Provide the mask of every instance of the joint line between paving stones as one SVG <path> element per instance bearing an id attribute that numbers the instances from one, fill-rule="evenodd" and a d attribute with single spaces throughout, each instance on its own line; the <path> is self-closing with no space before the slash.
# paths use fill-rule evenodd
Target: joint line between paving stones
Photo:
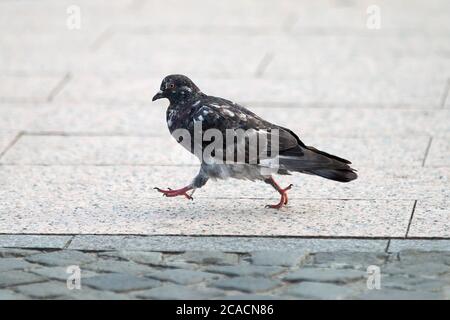
<path id="1" fill-rule="evenodd" d="M 72 77 L 70 72 L 69 72 L 64 75 L 64 76 L 50 92 L 47 98 L 47 102 L 52 102 L 57 95 L 61 92 L 71 79 Z"/>
<path id="2" fill-rule="evenodd" d="M 24 134 L 24 132 L 20 131 L 14 138 L 7 146 L 1 153 L 0 151 L 0 159 L 13 147 Z"/>
<path id="3" fill-rule="evenodd" d="M 262 77 L 269 64 L 271 63 L 274 57 L 274 54 L 271 52 L 269 52 L 265 54 L 256 68 L 255 77 Z"/>
<path id="4" fill-rule="evenodd" d="M 71 244 L 75 237 L 75 235 L 72 235 L 65 245 L 64 245 L 62 249 L 67 249 L 70 245 Z"/>
<path id="5" fill-rule="evenodd" d="M 441 100 L 440 104 L 442 108 L 445 108 L 446 101 L 448 97 L 450 89 L 450 79 L 447 79 L 443 94 Z"/>
<path id="6" fill-rule="evenodd" d="M 415 211 L 417 204 L 417 200 L 415 200 L 414 203 L 411 214 L 407 228 L 405 236 L 406 239 L 408 236 L 408 235 L 412 222 Z"/>
<path id="7" fill-rule="evenodd" d="M 422 163 L 422 167 L 424 167 L 432 144 L 433 138 L 434 137 L 430 137 L 427 147 L 425 151 L 425 153 Z"/>
<path id="8" fill-rule="evenodd" d="M 390 252 L 389 251 L 390 243 L 391 243 L 391 239 L 388 239 L 387 244 L 385 250 L 386 253 Z"/>
<path id="9" fill-rule="evenodd" d="M 93 51 L 95 51 L 101 48 L 102 45 L 109 39 L 113 36 L 114 32 L 112 27 L 108 27 L 103 31 L 102 31 L 98 37 L 94 40 L 90 48 Z"/>

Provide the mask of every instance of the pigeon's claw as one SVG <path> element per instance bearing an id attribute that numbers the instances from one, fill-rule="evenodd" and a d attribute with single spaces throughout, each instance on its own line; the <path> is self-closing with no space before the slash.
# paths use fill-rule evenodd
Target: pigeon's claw
<path id="1" fill-rule="evenodd" d="M 287 193 L 285 193 L 281 195 L 281 198 L 278 204 L 272 205 L 267 205 L 264 207 L 269 208 L 276 209 L 280 209 L 289 202 L 288 201 Z"/>
<path id="2" fill-rule="evenodd" d="M 193 200 L 193 197 L 186 193 L 190 190 L 192 190 L 192 187 L 187 186 L 180 189 L 172 190 L 174 189 L 169 188 L 166 190 L 161 189 L 157 187 L 153 188 L 156 189 L 158 192 L 163 193 L 163 196 L 170 197 L 183 196 L 187 198 L 189 200 Z"/>
<path id="3" fill-rule="evenodd" d="M 285 205 L 288 203 L 288 198 L 287 191 L 291 189 L 293 186 L 293 184 L 291 184 L 285 188 L 284 189 L 279 186 L 274 180 L 272 177 L 264 181 L 271 185 L 278 191 L 281 196 L 279 203 L 274 205 L 266 205 L 266 208 L 280 209 Z"/>

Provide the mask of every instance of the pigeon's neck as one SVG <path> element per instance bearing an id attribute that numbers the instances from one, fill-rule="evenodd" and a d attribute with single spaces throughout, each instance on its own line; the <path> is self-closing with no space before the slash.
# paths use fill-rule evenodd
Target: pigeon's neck
<path id="1" fill-rule="evenodd" d="M 169 98 L 170 104 L 174 106 L 184 105 L 189 106 L 187 105 L 191 105 L 206 95 L 199 91 L 198 92 L 194 92 L 188 95 L 177 95 L 179 96 Z"/>

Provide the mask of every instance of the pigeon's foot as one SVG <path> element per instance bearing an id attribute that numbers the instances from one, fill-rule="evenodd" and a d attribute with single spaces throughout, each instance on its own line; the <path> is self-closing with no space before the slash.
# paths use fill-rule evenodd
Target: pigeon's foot
<path id="1" fill-rule="evenodd" d="M 191 195 L 187 194 L 188 191 L 193 189 L 194 188 L 188 186 L 180 189 L 173 190 L 170 188 L 167 189 L 169 190 L 164 190 L 157 187 L 153 188 L 156 189 L 158 192 L 163 193 L 163 196 L 170 197 L 183 196 L 190 200 L 193 200 L 192 194 L 194 193 L 192 191 Z"/>
<path id="2" fill-rule="evenodd" d="M 287 191 L 291 189 L 293 185 L 291 184 L 287 187 L 283 189 L 277 184 L 273 178 L 268 178 L 270 179 L 265 180 L 265 182 L 271 185 L 280 193 L 281 197 L 279 203 L 274 205 L 266 205 L 266 208 L 280 209 L 285 205 L 288 203 L 288 198 Z"/>

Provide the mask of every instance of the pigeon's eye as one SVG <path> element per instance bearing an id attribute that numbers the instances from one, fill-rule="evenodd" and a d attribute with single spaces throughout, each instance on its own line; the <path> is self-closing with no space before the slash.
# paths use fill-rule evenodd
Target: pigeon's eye
<path id="1" fill-rule="evenodd" d="M 169 83 L 169 88 L 172 89 L 176 86 L 172 83 L 170 85 Z"/>

